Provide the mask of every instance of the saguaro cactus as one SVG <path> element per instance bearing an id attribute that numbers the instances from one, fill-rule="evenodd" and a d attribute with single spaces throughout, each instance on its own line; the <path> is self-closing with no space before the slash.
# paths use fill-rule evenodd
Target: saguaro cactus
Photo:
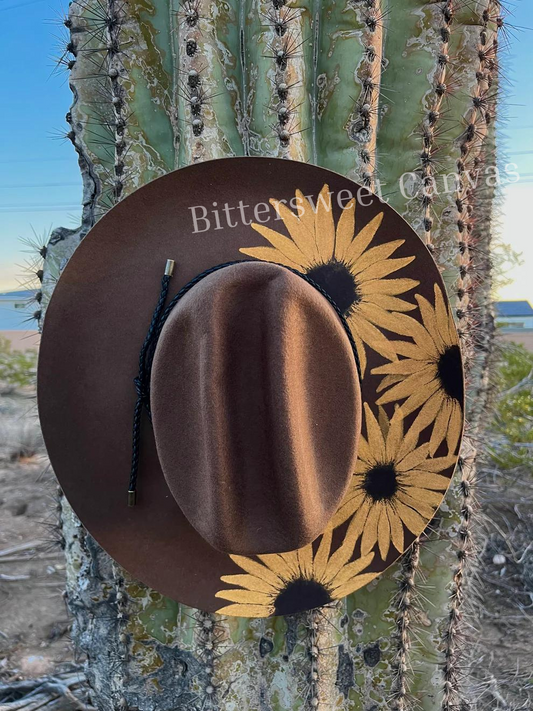
<path id="1" fill-rule="evenodd" d="M 67 118 L 84 181 L 83 220 L 78 231 L 57 230 L 47 250 L 43 272 L 43 315 L 57 275 L 79 241 L 106 210 L 138 186 L 173 169 L 199 161 L 226 156 L 260 155 L 310 161 L 342 173 L 379 193 L 414 226 L 441 267 L 456 316 L 468 368 L 469 414 L 464 450 L 451 489 L 436 519 L 402 559 L 371 585 L 324 609 L 290 617 L 255 620 L 228 618 L 187 608 L 139 584 L 118 568 L 83 529 L 64 500 L 60 504 L 68 574 L 66 598 L 74 618 L 73 638 L 87 657 L 87 671 L 97 708 L 172 711 L 179 709 L 270 710 L 325 709 L 450 711 L 469 708 L 463 612 L 468 561 L 472 552 L 473 491 L 491 342 L 489 249 L 495 160 L 494 124 L 498 81 L 498 29 L 504 24 L 499 0 L 88 0 L 74 0 L 64 23 L 71 34 L 66 50 L 74 101 Z"/>

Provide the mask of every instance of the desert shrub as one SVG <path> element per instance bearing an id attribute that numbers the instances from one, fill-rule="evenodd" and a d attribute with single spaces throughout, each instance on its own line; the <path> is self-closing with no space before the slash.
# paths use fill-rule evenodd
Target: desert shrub
<path id="1" fill-rule="evenodd" d="M 0 386 L 18 388 L 27 386 L 33 384 L 35 377 L 37 362 L 37 353 L 35 350 L 17 351 L 13 350 L 9 341 L 5 337 L 0 337 Z"/>
<path id="2" fill-rule="evenodd" d="M 530 466 L 533 462 L 533 354 L 521 345 L 513 343 L 507 343 L 502 346 L 502 356 L 497 376 L 499 394 L 496 399 L 494 419 L 491 428 L 493 436 L 490 446 L 490 454 L 499 468 L 509 469 L 519 466 Z"/>

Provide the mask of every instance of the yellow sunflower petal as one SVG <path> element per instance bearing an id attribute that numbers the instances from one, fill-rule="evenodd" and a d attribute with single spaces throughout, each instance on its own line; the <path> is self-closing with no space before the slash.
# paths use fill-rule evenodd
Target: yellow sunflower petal
<path id="1" fill-rule="evenodd" d="M 318 260 L 318 255 L 316 247 L 314 235 L 283 202 L 275 200 L 269 200 L 282 219 L 284 224 L 297 247 L 307 259 L 306 267 Z"/>
<path id="2" fill-rule="evenodd" d="M 404 491 L 399 490 L 395 496 L 395 501 L 397 504 L 402 503 L 409 507 L 418 514 L 428 521 L 432 518 L 435 512 L 434 508 L 428 504 L 414 498 Z"/>
<path id="3" fill-rule="evenodd" d="M 378 279 L 382 279 L 390 274 L 402 269 L 414 261 L 415 257 L 411 257 L 388 259 L 371 265 L 357 275 L 358 281 L 359 283 L 363 283 L 368 280 Z"/>
<path id="4" fill-rule="evenodd" d="M 314 560 L 314 577 L 317 581 L 322 582 L 324 577 L 331 548 L 332 536 L 333 528 L 330 526 L 323 534 L 316 554 Z"/>
<path id="5" fill-rule="evenodd" d="M 369 267 L 383 261 L 388 259 L 406 240 L 393 240 L 386 243 L 369 249 L 353 263 L 353 273 L 358 274 Z"/>
<path id="6" fill-rule="evenodd" d="M 444 398 L 441 407 L 438 412 L 434 423 L 429 444 L 429 452 L 432 457 L 435 454 L 440 444 L 446 435 L 452 410 L 451 403 L 448 398 Z"/>
<path id="7" fill-rule="evenodd" d="M 376 392 L 381 392 L 387 389 L 393 385 L 399 382 L 403 379 L 402 375 L 391 374 L 386 376 L 381 379 L 379 384 L 376 389 Z"/>
<path id="8" fill-rule="evenodd" d="M 387 506 L 387 512 L 390 526 L 391 538 L 393 544 L 397 551 L 403 552 L 404 548 L 404 534 L 403 525 L 398 515 L 395 511 L 392 506 Z"/>
<path id="9" fill-rule="evenodd" d="M 429 352 L 418 344 L 402 341 L 393 341 L 392 344 L 396 353 L 410 359 L 420 362 L 425 362 L 432 361 L 436 357 L 433 351 Z"/>
<path id="10" fill-rule="evenodd" d="M 425 377 L 420 377 L 415 373 L 406 377 L 401 381 L 392 387 L 383 395 L 377 400 L 377 404 L 380 405 L 406 398 L 411 396 L 413 392 L 420 393 L 419 388 L 428 385 L 433 376 L 433 373 L 425 374 Z M 402 404 L 402 411 L 405 415 L 409 414 L 409 408 Z"/>
<path id="11" fill-rule="evenodd" d="M 405 319 L 412 320 L 411 317 L 396 312 L 392 313 L 369 301 L 364 300 L 359 303 L 358 312 L 366 317 L 369 321 L 378 326 L 386 329 L 394 333 L 402 333 L 405 325 Z M 393 345 L 388 341 L 390 350 L 395 353 Z"/>
<path id="12" fill-rule="evenodd" d="M 398 514 L 409 530 L 417 536 L 424 530 L 427 525 L 427 519 L 425 519 L 416 512 L 401 501 L 395 500 L 394 506 Z"/>
<path id="13" fill-rule="evenodd" d="M 240 587 L 258 592 L 274 594 L 278 591 L 278 587 L 272 585 L 266 581 L 250 575 L 242 574 L 238 574 L 234 575 L 221 576 L 222 581 L 231 585 Z"/>
<path id="14" fill-rule="evenodd" d="M 362 435 L 359 440 L 358 446 L 357 457 L 357 464 L 366 464 L 370 466 L 377 463 L 373 452 L 366 440 Z"/>
<path id="15" fill-rule="evenodd" d="M 347 250 L 351 243 L 354 236 L 355 228 L 355 210 L 356 202 L 353 198 L 348 203 L 343 210 L 337 226 L 336 235 L 334 255 L 338 261 L 344 261 Z"/>
<path id="16" fill-rule="evenodd" d="M 457 402 L 453 402 L 452 406 L 452 410 L 449 422 L 447 438 L 448 451 L 453 454 L 457 451 L 463 427 L 463 414 L 462 409 Z"/>
<path id="17" fill-rule="evenodd" d="M 421 471 L 412 471 L 402 476 L 401 481 L 408 486 L 418 487 L 440 491 L 447 489 L 450 483 L 450 478 L 438 474 Z"/>
<path id="18" fill-rule="evenodd" d="M 317 201 L 315 219 L 315 233 L 319 254 L 321 259 L 326 262 L 332 259 L 334 253 L 335 241 L 335 228 L 329 187 L 326 183 L 323 187 L 318 197 Z"/>
<path id="19" fill-rule="evenodd" d="M 294 570 L 280 554 L 262 554 L 257 556 L 268 568 L 276 573 L 279 577 L 285 581 L 291 579 L 294 575 Z"/>
<path id="20" fill-rule="evenodd" d="M 423 468 L 429 471 L 434 472 L 438 472 L 450 467 L 456 465 L 457 461 L 457 457 L 455 453 L 450 453 L 445 456 L 431 459 L 424 462 Z"/>
<path id="21" fill-rule="evenodd" d="M 314 235 L 315 223 L 315 212 L 311 204 L 301 191 L 296 189 L 295 194 L 299 204 L 298 207 L 298 215 L 302 223 L 312 235 Z"/>
<path id="22" fill-rule="evenodd" d="M 341 586 L 334 591 L 333 599 L 340 599 L 355 592 L 369 583 L 376 578 L 379 573 L 365 573 L 367 574 L 362 574 L 356 577 L 351 581 Z"/>
<path id="23" fill-rule="evenodd" d="M 386 441 L 389 430 L 390 425 L 389 420 L 384 408 L 378 405 L 378 415 L 377 419 L 383 435 L 385 441 Z"/>
<path id="24" fill-rule="evenodd" d="M 241 248 L 239 251 L 244 254 L 255 259 L 280 264 L 295 269 L 300 270 L 303 268 L 301 264 L 291 260 L 278 250 L 272 247 L 256 247 L 254 248 Z M 303 254 L 302 259 L 298 261 L 303 261 Z"/>
<path id="25" fill-rule="evenodd" d="M 424 326 L 415 319 L 402 313 L 399 325 L 397 325 L 396 332 L 400 333 L 413 339 L 418 347 L 424 351 L 430 359 L 437 360 L 440 355 L 440 352 L 430 334 Z"/>
<path id="26" fill-rule="evenodd" d="M 384 437 L 378 422 L 368 403 L 364 403 L 365 422 L 367 433 L 367 441 L 377 461 L 385 462 L 386 454 L 386 450 Z"/>
<path id="27" fill-rule="evenodd" d="M 374 552 L 345 565 L 337 574 L 334 578 L 329 581 L 329 585 L 333 588 L 335 588 L 345 584 L 351 580 L 351 579 L 369 566 L 375 556 Z"/>
<path id="28" fill-rule="evenodd" d="M 430 366 L 425 366 L 418 361 L 407 358 L 383 365 L 372 369 L 372 374 L 376 374 L 378 375 L 382 374 L 409 375 L 414 373 L 418 373 L 425 368 L 424 367 L 428 368 Z"/>
<path id="29" fill-rule="evenodd" d="M 424 325 L 434 342 L 439 352 L 443 352 L 446 348 L 445 338 L 441 334 L 441 329 L 437 321 L 434 309 L 433 308 L 427 299 L 417 294 L 415 297 L 418 303 Z"/>
<path id="30" fill-rule="evenodd" d="M 360 231 L 355 237 L 345 254 L 345 260 L 349 262 L 354 263 L 368 247 L 382 223 L 384 215 L 384 212 L 377 215 L 366 225 Z"/>
<path id="31" fill-rule="evenodd" d="M 353 507 L 353 512 L 355 513 L 361 505 L 366 495 L 365 491 L 361 487 L 358 483 L 357 488 L 351 489 L 347 493 L 343 502 L 347 504 L 350 503 Z"/>
<path id="32" fill-rule="evenodd" d="M 299 567 L 301 575 L 307 579 L 311 579 L 313 575 L 313 553 L 312 546 L 310 544 L 296 551 L 298 558 Z"/>
<path id="33" fill-rule="evenodd" d="M 443 406 L 445 399 L 443 392 L 439 388 L 426 402 L 416 417 L 412 426 L 419 431 L 421 431 L 434 422 L 438 412 L 440 411 Z M 445 434 L 443 431 L 440 441 L 444 438 Z M 436 434 L 440 436 L 440 432 Z"/>
<path id="34" fill-rule="evenodd" d="M 367 498 L 361 505 L 353 517 L 348 526 L 344 540 L 337 550 L 331 555 L 327 567 L 326 574 L 330 580 L 340 569 L 344 565 L 350 560 L 357 540 L 366 524 L 367 516 L 371 506 L 370 502 Z"/>
<path id="35" fill-rule="evenodd" d="M 407 312 L 416 309 L 416 305 L 394 296 L 391 296 L 383 294 L 372 294 L 371 299 L 368 295 L 367 301 L 372 303 L 376 306 L 389 311 Z"/>
<path id="36" fill-rule="evenodd" d="M 403 426 L 404 420 L 402 412 L 400 408 L 397 408 L 389 424 L 389 428 L 386 439 L 386 444 L 385 448 L 386 452 L 386 460 L 391 461 L 396 461 L 399 449 L 404 438 L 404 430 Z"/>
<path id="37" fill-rule="evenodd" d="M 440 504 L 443 497 L 443 492 L 437 492 L 423 488 L 413 487 L 415 486 L 409 486 L 408 491 L 409 495 L 416 501 L 420 500 L 420 501 L 436 509 Z"/>
<path id="38" fill-rule="evenodd" d="M 281 579 L 276 573 L 265 566 L 248 557 L 237 555 L 230 555 L 231 560 L 243 570 L 253 576 L 265 580 L 278 589 L 283 582 Z"/>
<path id="39" fill-rule="evenodd" d="M 381 512 L 378 523 L 378 544 L 381 558 L 385 561 L 388 554 L 391 538 L 391 533 L 389 519 L 387 513 L 387 506 L 384 505 Z"/>
<path id="40" fill-rule="evenodd" d="M 274 611 L 274 606 L 267 606 L 247 604 L 233 604 L 221 608 L 217 610 L 217 614 L 239 617 L 254 617 L 261 618 L 270 616 Z"/>
<path id="41" fill-rule="evenodd" d="M 435 302 L 435 311 L 437 322 L 441 331 L 445 335 L 446 342 L 453 345 L 457 342 L 457 335 L 453 320 L 448 308 L 445 303 L 442 291 L 436 283 L 434 286 Z"/>
<path id="42" fill-rule="evenodd" d="M 356 513 L 360 508 L 356 505 L 352 505 L 352 503 L 348 501 L 349 502 L 343 502 L 335 514 L 332 520 L 333 527 L 336 528 L 340 526 L 344 523 Z"/>
<path id="43" fill-rule="evenodd" d="M 441 396 L 440 387 L 439 382 L 434 378 L 427 382 L 427 375 L 422 378 L 421 376 L 417 390 L 404 401 L 401 406 L 405 416 L 413 412 L 433 397 Z"/>
<path id="44" fill-rule="evenodd" d="M 405 457 L 416 449 L 418 444 L 419 436 L 419 432 L 411 427 L 410 427 L 405 434 L 402 442 L 399 448 L 396 459 L 397 467 L 402 465 L 401 463 Z M 401 408 L 402 412 L 403 415 L 403 408 Z"/>
<path id="45" fill-rule="evenodd" d="M 417 468 L 427 459 L 429 451 L 429 445 L 426 443 L 408 453 L 400 460 L 395 462 L 397 471 L 401 473 Z"/>
<path id="46" fill-rule="evenodd" d="M 377 543 L 378 535 L 378 524 L 383 506 L 379 502 L 375 502 L 369 512 L 361 539 L 361 555 L 365 555 L 369 553 Z"/>
<path id="47" fill-rule="evenodd" d="M 300 573 L 300 569 L 299 560 L 298 556 L 297 551 L 290 551 L 290 552 L 278 554 L 285 562 L 291 572 L 291 577 L 297 577 Z"/>
<path id="48" fill-rule="evenodd" d="M 375 295 L 389 295 L 396 296 L 419 286 L 419 281 L 407 278 L 392 278 L 387 280 L 378 279 L 368 280 L 359 286 L 359 291 L 363 296 L 372 294 Z"/>
<path id="49" fill-rule="evenodd" d="M 335 528 L 341 525 L 353 515 L 358 521 L 363 518 L 360 524 L 362 530 L 364 523 L 364 517 L 366 517 L 366 512 L 368 511 L 367 504 L 358 497 L 353 499 L 348 499 L 343 502 L 332 519 L 332 526 Z"/>
<path id="50" fill-rule="evenodd" d="M 426 459 L 418 468 L 418 470 L 428 473 L 438 473 L 446 470 L 456 464 L 456 455 L 452 454 L 445 457 L 435 457 Z"/>
<path id="51" fill-rule="evenodd" d="M 269 241 L 271 245 L 300 268 L 304 268 L 307 263 L 306 257 L 292 240 L 277 232 L 263 225 L 252 223 L 251 227 Z"/>
<path id="52" fill-rule="evenodd" d="M 396 360 L 396 355 L 389 340 L 385 337 L 381 331 L 368 321 L 363 318 L 357 319 L 357 311 L 355 316 L 350 317 L 349 324 L 352 330 L 356 332 L 360 338 L 374 350 L 390 360 Z"/>
<path id="53" fill-rule="evenodd" d="M 362 457 L 358 457 L 355 468 L 354 475 L 360 477 L 365 475 L 368 469 L 372 466 L 369 461 L 365 461 Z"/>
<path id="54" fill-rule="evenodd" d="M 222 590 L 215 593 L 215 597 L 223 599 L 232 602 L 265 606 L 270 606 L 272 602 L 272 595 L 244 589 L 229 589 L 227 590 Z"/>

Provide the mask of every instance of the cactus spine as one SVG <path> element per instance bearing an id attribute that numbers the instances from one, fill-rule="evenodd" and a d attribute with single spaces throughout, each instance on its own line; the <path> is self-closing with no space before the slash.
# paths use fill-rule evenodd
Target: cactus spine
<path id="1" fill-rule="evenodd" d="M 269 620 L 226 619 L 181 606 L 127 577 L 87 535 L 63 499 L 62 518 L 68 564 L 67 598 L 74 617 L 74 639 L 88 658 L 88 674 L 97 708 L 150 710 L 203 709 L 325 709 L 450 711 L 468 707 L 468 684 L 463 671 L 465 577 L 473 549 L 472 530 L 476 460 L 492 335 L 489 299 L 491 207 L 494 191 L 484 185 L 487 172 L 494 164 L 494 125 L 498 80 L 498 30 L 503 22 L 499 0 L 241 0 L 74 0 L 65 23 L 70 31 L 72 107 L 67 117 L 84 180 L 83 219 L 79 231 L 56 230 L 47 252 L 43 275 L 43 311 L 62 265 L 95 221 L 117 201 L 142 184 L 177 167 L 221 156 L 264 155 L 314 162 L 347 175 L 383 195 L 418 231 L 442 268 L 468 361 L 469 426 L 458 472 L 439 515 L 407 554 L 373 584 L 325 610 Z"/>

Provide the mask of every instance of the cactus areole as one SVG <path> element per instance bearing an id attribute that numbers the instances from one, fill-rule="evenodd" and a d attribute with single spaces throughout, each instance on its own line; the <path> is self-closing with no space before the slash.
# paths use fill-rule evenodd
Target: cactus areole
<path id="1" fill-rule="evenodd" d="M 39 363 L 39 406 L 47 448 L 64 493 L 90 534 L 133 576 L 176 601 L 229 616 L 262 617 L 300 612 L 326 605 L 367 585 L 397 559 L 423 531 L 443 500 L 459 455 L 463 427 L 464 387 L 459 340 L 439 271 L 424 243 L 402 217 L 367 189 L 328 169 L 270 158 L 231 158 L 201 163 L 162 176 L 129 195 L 99 221 L 69 260 L 48 307 Z"/>

